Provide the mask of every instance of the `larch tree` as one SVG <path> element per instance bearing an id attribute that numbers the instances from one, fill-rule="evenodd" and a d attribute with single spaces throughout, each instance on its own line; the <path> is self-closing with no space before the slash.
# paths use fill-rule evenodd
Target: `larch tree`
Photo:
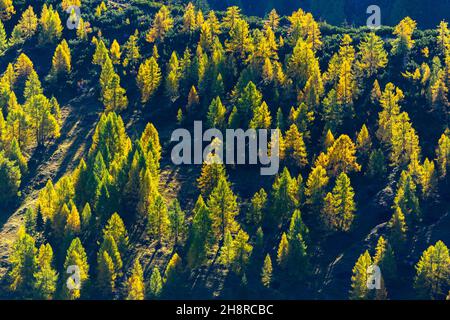
<path id="1" fill-rule="evenodd" d="M 249 126 L 250 128 L 259 129 L 270 129 L 272 120 L 271 114 L 268 105 L 263 100 L 263 102 L 260 107 L 259 107 L 254 110 L 254 114 L 252 119 L 250 122 Z"/>
<path id="2" fill-rule="evenodd" d="M 291 160 L 293 164 L 300 167 L 304 167 L 308 164 L 306 148 L 305 143 L 303 139 L 303 134 L 299 132 L 298 127 L 294 124 L 292 124 L 286 134 L 284 141 L 286 157 Z"/>
<path id="3" fill-rule="evenodd" d="M 235 274 L 240 275 L 244 274 L 252 252 L 253 246 L 249 242 L 249 235 L 244 231 L 241 228 L 233 240 L 232 245 L 232 255 L 231 268 Z"/>
<path id="4" fill-rule="evenodd" d="M 129 245 L 129 240 L 127 231 L 123 221 L 118 213 L 114 213 L 108 221 L 106 225 L 103 230 L 103 237 L 111 236 L 115 241 L 122 256 L 125 256 Z"/>
<path id="5" fill-rule="evenodd" d="M 400 207 L 396 207 L 394 213 L 388 223 L 389 233 L 389 239 L 390 241 L 396 249 L 401 249 L 405 243 L 407 236 L 406 231 L 407 233 L 407 227 L 404 215 Z"/>
<path id="6" fill-rule="evenodd" d="M 147 225 L 149 235 L 160 243 L 169 238 L 170 225 L 170 221 L 166 204 L 164 200 L 161 195 L 157 195 L 155 201 L 150 206 L 148 210 L 148 227 Z"/>
<path id="7" fill-rule="evenodd" d="M 363 300 L 368 298 L 369 288 L 368 290 L 367 284 L 368 274 L 367 270 L 372 264 L 372 259 L 367 249 L 358 259 L 352 271 L 351 284 L 350 299 L 355 300 Z"/>
<path id="8" fill-rule="evenodd" d="M 348 173 L 354 171 L 358 172 L 361 170 L 361 166 L 357 163 L 356 152 L 356 147 L 354 143 L 348 135 L 343 134 L 338 137 L 330 148 L 328 148 L 325 158 L 326 160 L 326 165 L 328 170 L 332 176 L 338 176 L 341 172 Z"/>
<path id="9" fill-rule="evenodd" d="M 289 244 L 286 233 L 283 233 L 278 247 L 277 254 L 277 262 L 281 269 L 285 269 L 287 266 L 289 254 Z"/>
<path id="10" fill-rule="evenodd" d="M 438 241 L 435 245 L 431 245 L 428 249 L 423 252 L 422 256 L 416 266 L 416 276 L 414 280 L 414 287 L 422 298 L 435 299 L 444 298 L 447 292 L 445 290 L 449 286 L 450 268 L 450 261 L 449 250 L 442 241 Z"/>
<path id="11" fill-rule="evenodd" d="M 154 299 L 159 297 L 161 295 L 163 287 L 163 280 L 160 273 L 159 269 L 155 266 L 152 271 L 150 278 L 149 285 L 149 296 Z"/>
<path id="12" fill-rule="evenodd" d="M 397 275 L 397 268 L 395 255 L 390 243 L 381 236 L 380 236 L 376 245 L 375 254 L 373 258 L 373 263 L 379 267 L 382 274 L 383 280 L 389 282 L 395 279 Z"/>
<path id="13" fill-rule="evenodd" d="M 34 131 L 34 137 L 36 141 L 38 146 L 42 146 L 48 138 L 58 138 L 60 135 L 60 125 L 54 114 L 52 114 L 51 109 L 51 104 L 49 100 L 42 94 L 38 94 L 30 97 L 24 105 L 24 109 L 30 116 L 31 127 Z"/>
<path id="14" fill-rule="evenodd" d="M 250 207 L 247 214 L 247 221 L 251 224 L 255 226 L 260 226 L 262 221 L 264 217 L 265 211 L 267 208 L 267 194 L 263 188 L 262 188 L 257 192 L 255 193 L 251 200 Z"/>
<path id="15" fill-rule="evenodd" d="M 375 33 L 371 32 L 364 37 L 363 41 L 359 44 L 360 56 L 360 66 L 363 70 L 367 77 L 371 77 L 377 73 L 379 69 L 382 69 L 386 67 L 388 61 L 387 57 L 387 53 L 384 48 L 384 43 L 382 39 L 378 36 Z"/>
<path id="16" fill-rule="evenodd" d="M 305 192 L 306 198 L 306 203 L 311 207 L 313 211 L 319 212 L 323 205 L 323 201 L 325 193 L 325 188 L 329 181 L 326 170 L 322 166 L 318 165 L 313 168 L 307 179 L 306 184 Z"/>
<path id="17" fill-rule="evenodd" d="M 233 28 L 237 23 L 237 21 L 241 19 L 240 8 L 237 6 L 231 6 L 227 8 L 226 13 L 222 21 L 221 27 L 227 30 L 228 29 L 229 30 Z"/>
<path id="18" fill-rule="evenodd" d="M 410 51 L 413 46 L 415 42 L 412 38 L 412 34 L 416 28 L 416 22 L 409 17 L 405 17 L 404 19 L 400 21 L 394 29 L 393 33 L 396 37 L 392 44 L 392 53 L 396 55 L 406 55 Z"/>
<path id="19" fill-rule="evenodd" d="M 8 47 L 7 35 L 5 30 L 3 22 L 0 19 L 0 56 L 3 56 L 6 51 Z"/>
<path id="20" fill-rule="evenodd" d="M 417 188 L 413 178 L 407 171 L 403 171 L 399 180 L 396 193 L 394 200 L 394 209 L 396 206 L 400 207 L 408 222 L 408 224 L 414 221 L 420 220 L 421 216 L 421 211 L 418 196 L 417 198 L 416 190 Z"/>
<path id="21" fill-rule="evenodd" d="M 121 87 L 120 83 L 120 79 L 119 75 L 114 73 L 111 78 L 104 91 L 102 99 L 105 106 L 105 112 L 112 112 L 110 111 L 118 112 L 122 111 L 127 108 L 128 104 L 128 100 L 125 89 Z"/>
<path id="22" fill-rule="evenodd" d="M 97 280 L 96 287 L 97 285 L 99 295 L 104 298 L 111 298 L 114 292 L 116 286 L 115 282 L 116 282 L 117 275 L 114 264 L 113 260 L 107 251 L 100 251 L 97 258 Z"/>
<path id="23" fill-rule="evenodd" d="M 57 47 L 53 56 L 52 61 L 52 67 L 50 73 L 51 76 L 56 80 L 63 76 L 67 76 L 71 71 L 72 66 L 71 65 L 71 53 L 65 38 Z"/>
<path id="24" fill-rule="evenodd" d="M 280 18 L 276 10 L 274 9 L 272 9 L 267 16 L 266 20 L 264 22 L 264 27 L 266 28 L 270 27 L 273 31 L 276 31 L 278 28 L 280 20 Z"/>
<path id="25" fill-rule="evenodd" d="M 37 267 L 34 276 L 36 280 L 35 286 L 36 294 L 40 299 L 52 299 L 54 294 L 56 290 L 56 285 L 58 277 L 56 270 L 52 267 L 53 259 L 53 252 L 52 247 L 48 244 L 42 244 L 39 249 L 37 256 Z"/>
<path id="26" fill-rule="evenodd" d="M 37 268 L 37 263 L 36 256 L 37 250 L 35 246 L 35 241 L 31 235 L 27 234 L 24 227 L 20 227 L 18 232 L 16 241 L 13 244 L 12 253 L 9 258 L 11 268 L 9 272 L 10 284 L 9 289 L 25 297 L 31 297 L 33 293 L 35 283 L 35 279 L 34 275 Z"/>
<path id="27" fill-rule="evenodd" d="M 261 282 L 263 286 L 269 288 L 271 284 L 272 280 L 272 273 L 273 271 L 272 262 L 269 254 L 267 254 L 264 260 L 263 266 L 261 272 Z"/>
<path id="28" fill-rule="evenodd" d="M 188 267 L 193 268 L 202 264 L 205 262 L 209 250 L 213 241 L 212 219 L 210 210 L 207 207 L 201 195 L 200 195 L 193 210 L 193 217 L 192 226 L 190 231 L 188 252 L 187 253 L 187 263 Z"/>
<path id="29" fill-rule="evenodd" d="M 170 222 L 171 234 L 174 240 L 174 244 L 177 245 L 179 244 L 179 241 L 183 241 L 185 235 L 186 229 L 185 221 L 186 217 L 185 216 L 185 212 L 181 209 L 178 199 L 173 200 L 168 209 L 168 213 Z"/>
<path id="30" fill-rule="evenodd" d="M 1 0 L 0 3 L 0 19 L 4 21 L 10 19 L 12 15 L 14 15 L 16 11 L 15 10 L 13 3 L 13 0 Z"/>
<path id="31" fill-rule="evenodd" d="M 354 218 L 354 213 L 356 210 L 356 206 L 354 200 L 354 191 L 350 183 L 349 177 L 343 172 L 336 178 L 336 184 L 331 193 L 328 193 L 324 199 L 325 203 L 324 210 L 324 219 L 330 228 L 342 231 L 349 231 L 352 225 Z"/>
<path id="32" fill-rule="evenodd" d="M 127 300 L 144 300 L 145 296 L 145 290 L 144 277 L 142 267 L 138 259 L 137 258 L 134 262 L 131 274 L 127 281 Z"/>
<path id="33" fill-rule="evenodd" d="M 272 190 L 270 196 L 270 214 L 265 215 L 265 224 L 273 228 L 279 225 L 285 218 L 289 218 L 293 212 L 294 209 L 298 207 L 299 203 L 298 192 L 298 181 L 293 177 L 291 175 L 287 167 L 285 167 L 282 173 L 277 176 L 272 186 Z"/>
<path id="34" fill-rule="evenodd" d="M 148 101 L 153 95 L 158 88 L 160 84 L 161 80 L 161 71 L 155 58 L 151 57 L 151 58 L 146 60 L 145 62 L 140 65 L 137 77 L 137 84 L 141 92 L 141 100 L 143 104 L 147 103 Z"/>
<path id="35" fill-rule="evenodd" d="M 173 20 L 170 14 L 170 10 L 163 4 L 160 9 L 156 14 L 153 20 L 152 25 L 146 36 L 146 40 L 151 43 L 158 41 L 162 41 L 167 33 L 172 29 L 173 25 Z"/>
<path id="36" fill-rule="evenodd" d="M 63 277 L 63 297 L 66 299 L 70 299 L 72 300 L 80 298 L 81 292 L 83 286 L 89 278 L 89 268 L 86 251 L 82 245 L 79 238 L 75 238 L 71 243 L 70 247 L 68 248 L 64 264 L 64 271 L 68 270 L 69 266 L 77 266 L 78 268 L 76 271 L 79 276 L 78 283 L 70 276 Z M 69 290 L 69 286 L 75 290 Z"/>
<path id="37" fill-rule="evenodd" d="M 12 32 L 10 41 L 12 45 L 20 44 L 34 36 L 37 31 L 38 27 L 38 19 L 34 11 L 32 6 L 29 6 L 23 13 L 19 21 L 14 28 Z"/>
<path id="38" fill-rule="evenodd" d="M 122 54 L 120 46 L 116 39 L 115 38 L 113 42 L 111 45 L 110 50 L 110 54 L 113 64 L 115 64 L 116 65 L 121 63 L 121 56 Z"/>
<path id="39" fill-rule="evenodd" d="M 133 71 L 137 66 L 141 56 L 138 42 L 138 38 L 139 34 L 137 29 L 134 34 L 130 35 L 130 36 L 125 44 L 123 48 L 124 56 L 125 56 L 123 60 L 123 66 L 126 67 L 130 66 Z"/>
<path id="40" fill-rule="evenodd" d="M 238 214 L 239 210 L 236 197 L 230 187 L 230 183 L 223 176 L 218 182 L 217 186 L 213 189 L 207 203 L 209 209 L 210 209 L 213 222 L 213 226 L 215 233 L 218 237 L 218 239 L 224 239 L 226 231 L 233 232 L 237 231 L 238 225 L 234 218 Z"/>
<path id="41" fill-rule="evenodd" d="M 436 149 L 437 162 L 438 166 L 439 173 L 441 178 L 446 176 L 447 175 L 447 171 L 450 166 L 450 132 L 447 131 L 443 133 L 439 139 L 438 143 L 438 147 Z"/>
<path id="42" fill-rule="evenodd" d="M 58 12 L 53 9 L 52 5 L 48 6 L 44 4 L 41 14 L 39 23 L 40 21 L 41 30 L 39 36 L 39 41 L 41 45 L 51 44 L 57 42 L 61 38 L 63 29 L 60 17 Z"/>
<path id="43" fill-rule="evenodd" d="M 245 60 L 249 52 L 251 52 L 253 47 L 252 40 L 249 30 L 249 25 L 245 20 L 239 19 L 234 22 L 234 26 L 230 29 L 229 34 L 229 39 L 225 41 L 225 45 L 227 52 L 229 52 L 233 55 L 237 57 L 238 59 Z"/>

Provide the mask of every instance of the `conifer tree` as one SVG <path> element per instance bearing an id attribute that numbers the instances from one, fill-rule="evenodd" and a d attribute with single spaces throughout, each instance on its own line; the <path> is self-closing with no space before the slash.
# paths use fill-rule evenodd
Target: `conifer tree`
<path id="1" fill-rule="evenodd" d="M 159 86 L 161 81 L 161 71 L 159 67 L 157 62 L 154 57 L 150 57 L 152 58 L 146 60 L 143 64 L 140 65 L 137 77 L 137 84 L 141 92 L 141 101 L 145 104 L 155 92 Z"/>
<path id="2" fill-rule="evenodd" d="M 450 166 L 450 134 L 446 132 L 442 134 L 438 142 L 438 146 L 436 150 L 437 161 L 439 172 L 441 177 L 445 177 L 447 175 L 447 171 Z"/>
<path id="3" fill-rule="evenodd" d="M 288 262 L 289 250 L 289 245 L 286 234 L 284 233 L 283 232 L 279 245 L 277 253 L 277 260 L 278 264 L 282 269 L 286 268 Z"/>
<path id="4" fill-rule="evenodd" d="M 110 256 L 107 251 L 100 251 L 97 260 L 97 287 L 100 295 L 105 298 L 110 298 L 115 290 L 115 283 L 117 275 L 115 269 L 113 260 Z"/>
<path id="5" fill-rule="evenodd" d="M 229 32 L 229 39 L 226 40 L 225 43 L 226 50 L 239 59 L 244 60 L 246 59 L 248 53 L 253 50 L 252 38 L 249 32 L 249 25 L 245 20 L 239 19 L 234 22 L 234 23 Z"/>
<path id="6" fill-rule="evenodd" d="M 282 172 L 275 180 L 273 184 L 272 189 L 270 200 L 271 206 L 271 214 L 266 216 L 266 225 L 274 227 L 278 225 L 284 218 L 288 218 L 292 213 L 294 209 L 298 206 L 298 185 L 297 180 L 290 175 L 289 171 L 286 166 Z"/>
<path id="7" fill-rule="evenodd" d="M 221 129 L 225 127 L 225 117 L 226 109 L 224 105 L 222 103 L 220 97 L 215 97 L 217 98 L 213 99 L 209 107 L 207 115 L 207 123 L 209 127 L 213 128 L 217 128 Z"/>
<path id="8" fill-rule="evenodd" d="M 113 112 L 118 112 L 122 111 L 127 108 L 128 104 L 128 100 L 125 89 L 120 86 L 120 77 L 116 74 L 112 74 L 110 81 L 106 86 L 103 93 L 103 102 L 105 106 L 105 111 L 108 112 L 115 111 Z"/>
<path id="9" fill-rule="evenodd" d="M 267 102 L 263 102 L 260 107 L 259 107 L 254 110 L 254 114 L 252 119 L 250 122 L 249 126 L 250 128 L 259 129 L 269 129 L 271 126 L 272 119 L 269 108 L 266 103 Z"/>
<path id="10" fill-rule="evenodd" d="M 264 25 L 266 29 L 267 28 L 269 27 L 274 31 L 276 31 L 279 25 L 280 19 L 280 18 L 276 10 L 274 9 L 272 9 L 269 13 L 266 20 L 265 21 Z"/>
<path id="11" fill-rule="evenodd" d="M 42 244 L 39 249 L 37 257 L 37 263 L 36 272 L 34 276 L 36 280 L 35 287 L 37 297 L 41 299 L 51 299 L 56 291 L 56 284 L 58 277 L 56 270 L 52 267 L 53 259 L 53 252 L 52 247 L 48 244 Z"/>
<path id="12" fill-rule="evenodd" d="M 288 158 L 291 159 L 294 164 L 300 167 L 304 167 L 308 163 L 305 142 L 304 144 L 302 132 L 300 133 L 296 125 L 292 124 L 286 134 L 284 144 L 285 142 L 285 151 Z"/>
<path id="13" fill-rule="evenodd" d="M 217 186 L 213 189 L 209 198 L 207 205 L 210 210 L 213 221 L 213 226 L 215 233 L 219 239 L 224 239 L 225 234 L 227 231 L 231 232 L 235 232 L 238 226 L 235 217 L 239 213 L 239 208 L 237 204 L 237 199 L 230 187 L 230 183 L 223 176 L 218 182 Z"/>
<path id="14" fill-rule="evenodd" d="M 264 261 L 261 273 L 261 283 L 262 283 L 264 287 L 270 287 L 272 280 L 272 274 L 273 270 L 272 266 L 272 262 L 269 254 L 267 254 L 264 260 Z"/>
<path id="15" fill-rule="evenodd" d="M 52 61 L 52 68 L 50 73 L 53 78 L 57 79 L 62 75 L 68 75 L 71 71 L 71 55 L 70 50 L 67 43 L 65 39 L 57 46 Z"/>
<path id="16" fill-rule="evenodd" d="M 160 9 L 156 14 L 153 20 L 152 25 L 146 36 L 146 40 L 151 43 L 158 41 L 162 41 L 167 33 L 172 29 L 173 25 L 173 20 L 170 14 L 170 10 L 163 4 Z"/>
<path id="17" fill-rule="evenodd" d="M 53 9 L 52 5 L 48 6 L 44 3 L 41 14 L 40 21 L 41 31 L 39 35 L 39 41 L 41 45 L 57 42 L 61 37 L 63 28 L 59 14 L 56 10 Z"/>
<path id="18" fill-rule="evenodd" d="M 19 194 L 19 188 L 21 181 L 21 177 L 22 177 L 19 166 L 17 166 L 15 162 L 8 159 L 5 155 L 3 151 L 0 151 L 0 202 L 2 207 L 7 206 L 14 202 Z"/>
<path id="19" fill-rule="evenodd" d="M 197 28 L 197 24 L 195 10 L 195 6 L 191 3 L 193 2 L 189 2 L 186 7 L 184 12 L 183 19 L 183 31 L 186 32 L 191 33 Z"/>
<path id="20" fill-rule="evenodd" d="M 200 195 L 195 205 L 193 212 L 193 219 L 189 241 L 189 246 L 187 254 L 187 265 L 191 268 L 202 264 L 205 260 L 213 239 L 212 224 L 211 212 L 207 207 L 201 195 Z"/>
<path id="21" fill-rule="evenodd" d="M 405 217 L 400 207 L 396 207 L 393 215 L 388 224 L 389 230 L 389 238 L 393 245 L 397 248 L 401 249 L 406 239 L 407 226 L 405 221 Z"/>
<path id="22" fill-rule="evenodd" d="M 435 245 L 431 245 L 428 249 L 424 251 L 419 261 L 416 266 L 416 276 L 414 280 L 414 287 L 422 298 L 438 299 L 445 297 L 446 291 L 443 291 L 449 286 L 450 261 L 449 250 L 442 241 L 438 241 Z"/>
<path id="23" fill-rule="evenodd" d="M 0 3 L 0 19 L 4 21 L 7 20 L 9 20 L 14 13 L 15 15 L 15 9 L 13 4 L 13 0 L 2 0 Z"/>
<path id="24" fill-rule="evenodd" d="M 65 228 L 66 237 L 71 238 L 75 235 L 79 234 L 81 230 L 81 221 L 79 213 L 75 205 L 73 205 L 70 212 L 67 217 Z"/>
<path id="25" fill-rule="evenodd" d="M 115 38 L 112 44 L 111 43 L 110 54 L 113 64 L 120 64 L 121 60 L 121 56 L 122 54 L 120 46 L 116 39 Z"/>
<path id="26" fill-rule="evenodd" d="M 2 21 L 0 19 L 0 57 L 3 56 L 8 48 L 8 40 L 5 29 L 5 26 L 4 26 Z"/>
<path id="27" fill-rule="evenodd" d="M 12 39 L 11 41 L 13 45 L 19 42 L 23 42 L 32 37 L 36 33 L 38 26 L 38 19 L 34 11 L 32 6 L 29 6 L 23 13 L 20 20 L 14 28 L 12 35 Z"/>
<path id="28" fill-rule="evenodd" d="M 412 38 L 412 35 L 416 27 L 416 22 L 409 17 L 405 17 L 404 19 L 400 21 L 394 29 L 393 34 L 398 37 L 393 41 L 392 46 L 392 53 L 396 55 L 406 55 L 413 46 L 415 42 Z"/>
<path id="29" fill-rule="evenodd" d="M 108 258 L 104 256 L 104 252 L 108 253 L 108 255 L 111 260 L 113 264 L 113 269 L 116 275 L 121 273 L 122 267 L 123 267 L 123 263 L 120 252 L 119 252 L 117 244 L 111 234 L 107 234 L 103 239 L 103 241 L 99 249 L 97 256 L 97 261 L 104 260 L 102 263 L 107 263 L 109 265 Z"/>
<path id="30" fill-rule="evenodd" d="M 179 203 L 177 199 L 175 199 L 171 204 L 168 209 L 169 220 L 170 220 L 171 233 L 174 240 L 175 245 L 177 245 L 180 240 L 182 241 L 184 237 L 185 231 L 185 215 L 184 211 L 182 211 Z"/>
<path id="31" fill-rule="evenodd" d="M 180 289 L 181 277 L 183 270 L 182 260 L 178 254 L 174 253 L 169 262 L 165 270 L 164 275 L 164 291 L 167 296 L 174 296 L 178 287 Z"/>
<path id="32" fill-rule="evenodd" d="M 344 172 L 337 177 L 335 186 L 333 189 L 332 193 L 328 193 L 324 200 L 325 201 L 324 218 L 327 224 L 334 229 L 342 231 L 349 231 L 354 219 L 354 213 L 356 210 L 354 199 L 354 192 L 352 187 L 350 184 L 350 180 Z"/>
<path id="33" fill-rule="evenodd" d="M 400 207 L 407 220 L 411 222 L 420 219 L 421 212 L 418 198 L 416 194 L 416 186 L 411 175 L 405 171 L 403 171 L 399 180 L 396 195 L 394 199 L 394 206 Z"/>
<path id="34" fill-rule="evenodd" d="M 389 282 L 395 278 L 397 272 L 397 268 L 396 263 L 394 252 L 388 241 L 387 241 L 381 236 L 380 236 L 377 243 L 375 254 L 373 258 L 373 263 L 379 266 L 382 274 L 383 279 Z"/>
<path id="35" fill-rule="evenodd" d="M 25 100 L 29 100 L 32 97 L 41 94 L 42 96 L 43 91 L 42 86 L 37 73 L 33 70 L 32 71 L 26 81 L 24 91 L 24 96 Z"/>
<path id="36" fill-rule="evenodd" d="M 132 271 L 131 275 L 128 279 L 127 284 L 128 293 L 127 294 L 127 300 L 144 300 L 145 296 L 145 290 L 144 277 L 142 267 L 138 259 L 137 258 L 134 262 Z"/>
<path id="37" fill-rule="evenodd" d="M 121 254 L 125 255 L 127 249 L 129 244 L 128 234 L 123 221 L 118 213 L 114 213 L 108 221 L 106 225 L 103 230 L 103 237 L 111 236 L 115 241 Z"/>
<path id="38" fill-rule="evenodd" d="M 234 273 L 238 275 L 242 275 L 244 273 L 253 249 L 252 245 L 250 245 L 248 241 L 250 236 L 244 231 L 240 229 L 232 243 L 232 260 L 231 267 Z"/>
<path id="39" fill-rule="evenodd" d="M 325 193 L 325 188 L 328 183 L 329 179 L 327 175 L 326 170 L 321 166 L 319 165 L 314 167 L 309 175 L 306 183 L 305 194 L 307 198 L 306 203 L 311 206 L 314 212 L 319 212 L 322 206 Z"/>
<path id="40" fill-rule="evenodd" d="M 348 135 L 343 134 L 338 137 L 333 144 L 327 151 L 326 157 L 327 163 L 327 167 L 332 176 L 338 176 L 341 172 L 348 173 L 352 171 L 356 171 L 357 172 L 361 170 L 361 166 L 357 162 L 356 155 L 356 147 L 355 145 Z"/>
<path id="41" fill-rule="evenodd" d="M 371 148 L 372 144 L 371 138 L 368 130 L 365 124 L 363 124 L 363 125 L 357 136 L 356 143 L 357 153 L 363 156 L 365 155 L 367 156 Z"/>
<path id="42" fill-rule="evenodd" d="M 367 299 L 368 297 L 369 290 L 367 286 L 367 282 L 368 276 L 367 272 L 368 268 L 372 265 L 372 260 L 368 251 L 366 250 L 358 259 L 352 271 L 351 284 L 350 299 L 356 300 Z"/>
<path id="43" fill-rule="evenodd" d="M 88 279 L 89 275 L 89 267 L 86 252 L 79 238 L 75 238 L 68 249 L 64 265 L 64 275 L 70 266 L 76 266 L 78 267 L 76 271 L 79 276 L 79 283 L 74 282 L 73 278 L 68 273 L 63 279 L 63 297 L 66 299 L 71 299 L 71 300 L 80 298 L 81 291 L 85 283 Z M 69 284 L 71 288 L 75 288 L 73 290 L 69 290 Z M 78 283 L 79 287 L 76 287 Z"/>
<path id="44" fill-rule="evenodd" d="M 127 41 L 124 46 L 124 54 L 125 56 L 123 60 L 123 66 L 126 67 L 130 66 L 132 70 L 135 70 L 141 56 L 139 47 L 138 42 L 138 36 L 139 34 L 137 29 L 134 34 L 130 35 L 129 39 Z"/>
<path id="45" fill-rule="evenodd" d="M 151 298 L 158 298 L 161 294 L 163 287 L 163 281 L 158 268 L 155 266 L 152 271 L 149 283 L 149 294 Z"/>
<path id="46" fill-rule="evenodd" d="M 249 210 L 247 214 L 247 221 L 252 225 L 256 227 L 256 226 L 260 226 L 263 220 L 266 208 L 267 208 L 267 194 L 263 188 L 262 188 L 257 192 L 255 193 L 251 200 L 251 202 Z"/>
<path id="47" fill-rule="evenodd" d="M 155 200 L 153 204 L 149 207 L 148 212 L 148 232 L 151 237 L 156 240 L 160 243 L 167 239 L 169 235 L 170 221 L 166 204 L 164 200 L 161 195 L 157 195 Z"/>
<path id="48" fill-rule="evenodd" d="M 16 241 L 14 242 L 9 260 L 11 267 L 9 274 L 10 282 L 10 290 L 15 292 L 24 297 L 29 297 L 32 295 L 35 283 L 35 279 L 34 275 L 36 271 L 37 266 L 35 241 L 32 236 L 26 233 L 23 226 L 19 228 Z"/>
<path id="49" fill-rule="evenodd" d="M 378 36 L 372 32 L 367 34 L 359 46 L 361 59 L 360 65 L 367 77 L 371 77 L 373 75 L 377 73 L 378 69 L 382 69 L 386 66 L 388 61 L 387 57 L 387 53 L 383 46 L 383 40 Z"/>
<path id="50" fill-rule="evenodd" d="M 236 25 L 237 21 L 241 19 L 240 10 L 241 9 L 237 6 L 231 6 L 227 8 L 225 16 L 223 19 L 222 24 L 221 23 L 222 28 L 230 30 L 231 29 Z"/>

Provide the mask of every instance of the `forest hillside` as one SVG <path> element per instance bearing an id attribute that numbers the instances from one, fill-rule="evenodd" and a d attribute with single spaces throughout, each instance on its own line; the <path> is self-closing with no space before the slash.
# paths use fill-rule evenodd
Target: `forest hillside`
<path id="1" fill-rule="evenodd" d="M 446 20 L 431 21 L 427 13 L 394 11 L 385 25 L 373 30 L 365 26 L 365 8 L 357 23 L 342 24 L 342 17 L 352 22 L 347 10 L 329 18 L 319 11 L 328 7 L 320 0 L 301 8 L 266 1 L 267 7 L 253 8 L 248 1 L 235 1 L 63 0 L 0 0 L 0 299 L 313 299 L 450 299 L 450 129 L 450 31 Z M 194 121 L 202 121 L 203 129 L 271 129 L 278 134 L 276 158 L 281 162 L 277 175 L 260 175 L 260 164 L 226 164 L 216 160 L 217 152 L 208 152 L 202 164 L 174 164 L 173 130 L 182 128 L 194 133 Z M 434 9 L 448 14 L 448 0 L 437 1 Z M 366 284 L 376 278 L 376 290 Z M 216 146 L 230 143 L 215 139 Z M 272 135 L 268 145 L 275 143 Z"/>

